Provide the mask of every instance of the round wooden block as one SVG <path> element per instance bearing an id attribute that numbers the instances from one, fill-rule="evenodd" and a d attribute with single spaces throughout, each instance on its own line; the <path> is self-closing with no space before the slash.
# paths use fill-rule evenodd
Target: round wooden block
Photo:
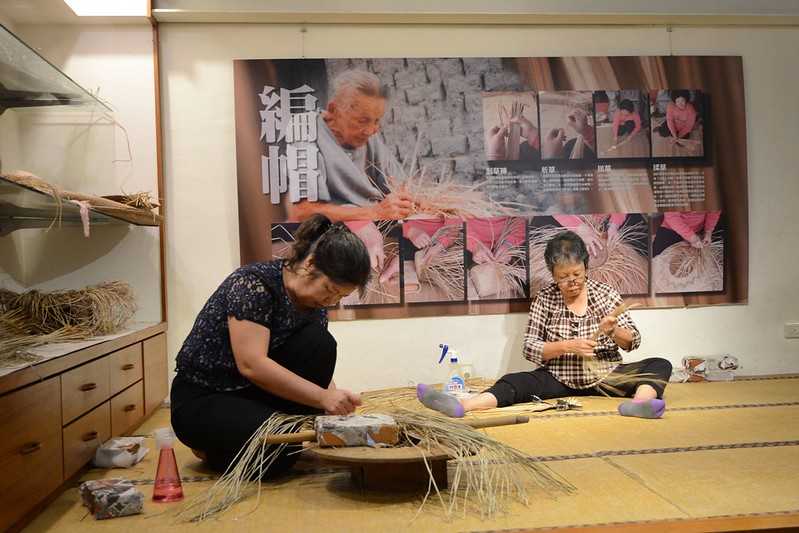
<path id="1" fill-rule="evenodd" d="M 361 447 L 343 447 L 339 448 L 321 447 L 316 444 L 312 444 L 307 447 L 308 451 L 324 461 L 346 464 L 352 472 L 352 478 L 354 483 L 364 489 L 395 492 L 422 491 L 426 490 L 432 477 L 439 489 L 447 488 L 447 461 L 450 457 L 446 451 L 438 447 L 428 449 L 410 446 L 381 448 Z"/>
<path id="2" fill-rule="evenodd" d="M 333 462 L 362 464 L 367 463 L 407 463 L 422 462 L 424 456 L 429 460 L 447 460 L 450 456 L 445 450 L 439 447 L 429 447 L 431 448 L 409 446 L 397 447 L 375 448 L 362 446 L 333 448 L 329 447 L 321 447 L 316 444 L 312 444 L 306 449 L 311 453 L 322 459 Z"/>

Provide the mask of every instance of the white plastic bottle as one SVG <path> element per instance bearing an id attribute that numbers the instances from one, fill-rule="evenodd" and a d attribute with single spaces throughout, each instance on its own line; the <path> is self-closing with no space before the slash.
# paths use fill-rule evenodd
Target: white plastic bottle
<path id="1" fill-rule="evenodd" d="M 446 391 L 451 394 L 461 394 L 465 392 L 466 388 L 459 363 L 457 354 L 454 350 L 450 350 L 449 368 L 448 379 L 446 383 Z"/>

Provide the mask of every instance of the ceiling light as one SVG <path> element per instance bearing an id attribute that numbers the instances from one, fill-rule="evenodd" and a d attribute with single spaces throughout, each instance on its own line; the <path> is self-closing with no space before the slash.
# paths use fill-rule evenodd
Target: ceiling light
<path id="1" fill-rule="evenodd" d="M 147 7 L 148 0 L 116 0 L 112 1 L 104 0 L 63 0 L 77 16 L 136 16 L 143 17 L 148 15 L 148 11 Z"/>

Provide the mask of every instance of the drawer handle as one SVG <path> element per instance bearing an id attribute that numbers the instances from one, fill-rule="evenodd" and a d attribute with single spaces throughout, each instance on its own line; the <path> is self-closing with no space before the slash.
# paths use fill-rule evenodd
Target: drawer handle
<path id="1" fill-rule="evenodd" d="M 22 455 L 27 455 L 35 452 L 41 449 L 41 442 L 30 442 L 25 444 L 20 448 L 19 453 Z"/>
<path id="2" fill-rule="evenodd" d="M 98 438 L 98 432 L 96 431 L 92 431 L 87 433 L 82 437 L 82 441 L 87 442 L 94 440 Z"/>
<path id="3" fill-rule="evenodd" d="M 131 370 L 135 368 L 135 364 L 131 363 L 129 363 L 124 365 L 120 368 L 124 371 Z"/>
<path id="4" fill-rule="evenodd" d="M 123 410 L 126 412 L 130 412 L 135 410 L 136 409 L 136 405 L 134 404 L 130 404 L 125 406 L 124 406 Z"/>
<path id="5" fill-rule="evenodd" d="M 95 383 L 87 383 L 81 386 L 80 385 L 79 390 L 83 392 L 87 392 L 93 390 L 97 388 L 97 384 Z"/>

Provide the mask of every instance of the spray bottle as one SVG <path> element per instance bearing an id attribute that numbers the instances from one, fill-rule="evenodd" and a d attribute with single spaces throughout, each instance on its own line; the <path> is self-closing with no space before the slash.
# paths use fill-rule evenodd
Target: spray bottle
<path id="1" fill-rule="evenodd" d="M 460 394 L 464 393 L 466 389 L 464 379 L 461 371 L 457 351 L 451 350 L 447 344 L 440 344 L 441 351 L 441 355 L 439 359 L 439 364 L 443 362 L 444 358 L 448 356 L 449 364 L 447 379 L 445 383 L 445 391 L 451 394 Z"/>
<path id="2" fill-rule="evenodd" d="M 173 447 L 175 438 L 174 433 L 171 428 L 162 428 L 155 431 L 155 435 L 156 445 L 159 450 L 159 456 L 157 469 L 153 492 L 153 501 L 158 502 L 171 502 L 178 501 L 183 499 L 183 495 L 181 479 L 178 470 Z"/>

